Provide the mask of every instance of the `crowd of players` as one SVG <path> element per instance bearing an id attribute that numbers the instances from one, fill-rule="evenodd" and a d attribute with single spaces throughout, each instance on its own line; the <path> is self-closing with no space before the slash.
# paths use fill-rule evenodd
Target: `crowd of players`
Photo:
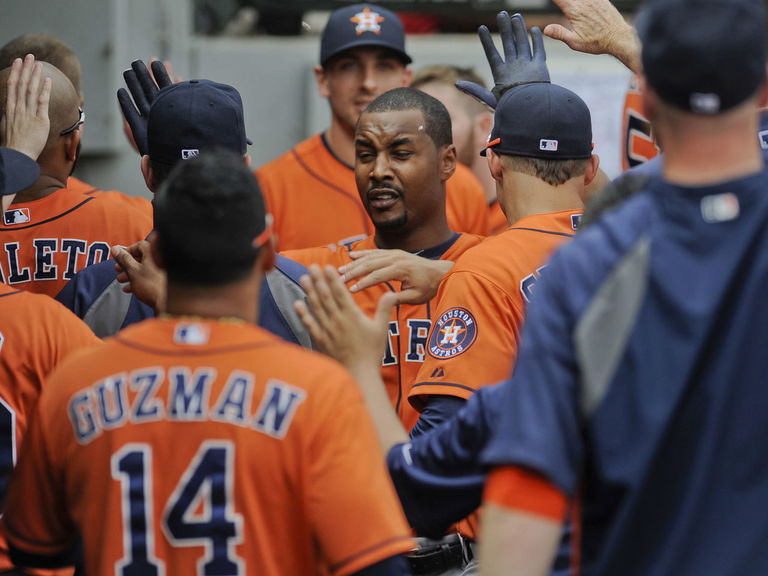
<path id="1" fill-rule="evenodd" d="M 764 301 L 768 202 L 760 109 L 768 104 L 763 0 L 649 0 L 631 27 L 607 0 L 555 0 L 571 23 L 527 30 L 522 15 L 498 14 L 500 54 L 487 27 L 478 32 L 495 83 L 490 91 L 464 69 L 437 66 L 413 76 L 402 25 L 393 12 L 369 3 L 334 10 L 322 35 L 315 81 L 331 107 L 331 126 L 254 172 L 249 162 L 240 95 L 234 87 L 208 80 L 174 81 L 162 63 L 133 62 L 118 99 L 153 201 L 91 187 L 73 177 L 85 120 L 78 59 L 65 44 L 44 35 L 23 35 L 0 48 L 0 193 L 4 215 L 0 231 L 0 442 L 0 574 L 327 574 L 372 576 L 396 574 L 764 574 L 768 569 L 764 541 L 768 467 L 759 447 L 765 434 L 762 337 L 768 314 Z M 550 81 L 543 35 L 586 53 L 611 54 L 637 74 L 646 158 L 664 152 L 609 183 L 593 150 L 590 110 L 578 95 Z"/>

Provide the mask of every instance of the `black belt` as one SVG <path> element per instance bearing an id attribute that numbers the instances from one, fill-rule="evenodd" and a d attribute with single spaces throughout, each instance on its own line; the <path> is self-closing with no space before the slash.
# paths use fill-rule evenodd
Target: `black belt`
<path id="1" fill-rule="evenodd" d="M 472 541 L 457 533 L 446 536 L 441 540 L 432 540 L 424 538 L 417 538 L 420 547 L 408 554 L 407 558 L 414 576 L 445 572 L 451 569 L 465 567 L 473 558 Z"/>

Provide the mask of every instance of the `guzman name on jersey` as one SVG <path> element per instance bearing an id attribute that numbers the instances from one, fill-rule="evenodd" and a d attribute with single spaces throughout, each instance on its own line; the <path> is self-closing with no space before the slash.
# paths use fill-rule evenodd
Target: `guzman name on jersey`
<path id="1" fill-rule="evenodd" d="M 306 397 L 305 391 L 278 380 L 269 380 L 261 397 L 253 398 L 255 376 L 250 372 L 235 370 L 228 374 L 224 385 L 216 398 L 211 398 L 211 389 L 219 376 L 213 367 L 200 367 L 191 372 L 187 366 L 176 366 L 166 369 L 158 367 L 140 369 L 109 376 L 73 394 L 68 401 L 68 414 L 77 442 L 83 445 L 90 443 L 104 431 L 130 424 L 134 425 L 162 421 L 180 421 L 193 422 L 216 421 L 250 428 L 281 440 L 289 429 L 296 410 Z M 159 389 L 167 382 L 167 394 L 158 394 Z"/>

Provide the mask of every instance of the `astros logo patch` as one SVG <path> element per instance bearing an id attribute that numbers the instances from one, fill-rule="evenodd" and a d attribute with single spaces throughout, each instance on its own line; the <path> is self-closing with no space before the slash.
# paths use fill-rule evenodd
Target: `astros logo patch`
<path id="1" fill-rule="evenodd" d="M 439 359 L 452 357 L 462 354 L 475 342 L 477 334 L 477 324 L 472 314 L 464 308 L 455 307 L 445 311 L 436 322 L 430 337 L 428 351 L 431 356 Z"/>
<path id="2" fill-rule="evenodd" d="M 349 20 L 356 24 L 355 30 L 357 35 L 367 32 L 372 32 L 379 35 L 381 30 L 380 22 L 382 22 L 386 19 L 378 13 L 370 10 L 369 8 L 365 8 Z"/>

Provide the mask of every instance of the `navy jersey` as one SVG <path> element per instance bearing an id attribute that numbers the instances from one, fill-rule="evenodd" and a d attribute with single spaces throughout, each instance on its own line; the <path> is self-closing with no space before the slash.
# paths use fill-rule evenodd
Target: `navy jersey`
<path id="1" fill-rule="evenodd" d="M 115 261 L 111 259 L 88 267 L 76 274 L 55 297 L 79 317 L 100 337 L 107 337 L 130 325 L 155 316 L 154 310 L 130 294 L 125 293 L 116 278 Z M 260 294 L 259 325 L 289 342 L 311 348 L 311 341 L 293 308 L 293 301 L 306 297 L 299 284 L 299 278 L 307 272 L 304 266 L 287 258 L 277 255 L 274 269 L 265 276 Z"/>
<path id="2" fill-rule="evenodd" d="M 738 180 L 704 188 L 683 188 L 654 178 L 643 190 L 585 230 L 554 256 L 537 286 L 537 296 L 531 304 L 513 377 L 502 389 L 502 418 L 481 458 L 485 464 L 522 466 L 542 474 L 569 496 L 581 498 L 581 560 L 583 573 L 606 575 L 719 574 L 768 574 L 768 516 L 768 455 L 761 449 L 768 434 L 768 390 L 765 385 L 768 358 L 763 349 L 768 336 L 768 171 Z"/>

